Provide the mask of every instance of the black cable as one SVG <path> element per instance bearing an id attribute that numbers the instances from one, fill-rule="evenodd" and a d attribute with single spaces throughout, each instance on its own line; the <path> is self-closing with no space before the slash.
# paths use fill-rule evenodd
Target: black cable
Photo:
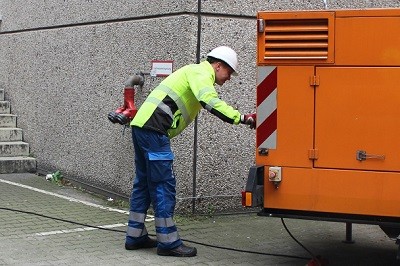
<path id="1" fill-rule="evenodd" d="M 197 177 L 197 169 L 198 147 L 198 116 L 196 116 L 194 123 L 193 147 L 192 168 L 193 168 L 192 181 L 192 214 L 195 214 L 196 202 Z M 197 33 L 196 56 L 196 63 L 199 64 L 201 60 L 201 43 L 202 23 L 201 4 L 202 0 L 198 0 L 197 5 Z"/>
<path id="2" fill-rule="evenodd" d="M 0 207 L 0 210 L 4 210 L 9 211 L 33 215 L 58 221 L 69 223 L 86 227 L 95 228 L 101 230 L 116 232 L 122 233 L 126 233 L 126 231 L 109 228 L 105 228 L 103 227 L 85 224 L 60 218 L 53 217 L 42 214 L 37 213 L 28 211 L 24 211 L 10 208 Z M 273 253 L 267 253 L 251 251 L 225 247 L 208 244 L 186 239 L 182 239 L 183 241 L 192 243 L 204 246 L 209 247 L 226 250 L 245 253 L 263 255 L 281 257 L 299 259 L 308 260 L 311 258 L 298 256 L 297 256 Z M 150 234 L 148 236 L 154 236 L 156 235 Z M 285 225 L 284 225 L 287 231 L 289 232 Z M 301 243 L 300 245 L 304 247 Z M 300 243 L 297 240 L 295 241 Z"/>
<path id="3" fill-rule="evenodd" d="M 37 213 L 28 211 L 24 211 L 10 208 L 0 207 L 0 210 L 4 210 L 21 213 L 33 215 L 46 218 L 53 220 L 69 223 L 82 226 L 94 228 L 98 229 L 111 231 L 118 232 L 124 232 L 125 234 L 125 231 L 107 228 L 99 227 L 100 226 L 89 225 L 82 223 L 77 222 L 64 219 L 60 218 L 53 217 L 42 214 Z"/>
<path id="4" fill-rule="evenodd" d="M 298 244 L 305 250 L 309 253 L 314 260 L 315 261 L 316 261 L 319 266 L 320 266 L 320 263 L 318 257 L 316 256 L 300 242 L 293 236 L 287 227 L 285 223 L 283 218 L 281 218 L 281 221 L 285 229 L 292 239 Z"/>
<path id="5" fill-rule="evenodd" d="M 310 258 L 298 256 L 282 254 L 272 253 L 260 252 L 244 250 L 233 248 L 218 246 L 195 241 L 192 240 L 182 239 L 183 241 L 192 243 L 204 246 L 220 249 L 238 252 L 240 252 L 252 254 L 265 255 L 269 256 L 282 257 L 300 259 L 309 260 Z"/>

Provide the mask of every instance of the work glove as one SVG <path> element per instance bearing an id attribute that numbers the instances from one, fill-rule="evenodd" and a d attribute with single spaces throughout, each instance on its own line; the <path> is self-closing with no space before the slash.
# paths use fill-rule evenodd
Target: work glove
<path id="1" fill-rule="evenodd" d="M 244 124 L 249 125 L 251 130 L 256 128 L 256 113 L 254 113 L 252 114 L 241 115 L 240 120 L 241 123 Z"/>

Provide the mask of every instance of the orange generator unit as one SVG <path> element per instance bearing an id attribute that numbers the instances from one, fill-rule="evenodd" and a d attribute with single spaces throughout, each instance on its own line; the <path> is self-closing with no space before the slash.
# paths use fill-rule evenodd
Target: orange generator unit
<path id="1" fill-rule="evenodd" d="M 386 233 L 400 242 L 400 122 L 400 9 L 367 9 L 361 10 L 294 11 L 276 12 L 257 12 L 257 117 L 256 140 L 256 165 L 250 169 L 245 190 L 242 194 L 243 205 L 247 207 L 262 207 L 258 215 L 344 222 L 346 223 L 346 239 L 351 240 L 351 223 L 378 224 Z"/>

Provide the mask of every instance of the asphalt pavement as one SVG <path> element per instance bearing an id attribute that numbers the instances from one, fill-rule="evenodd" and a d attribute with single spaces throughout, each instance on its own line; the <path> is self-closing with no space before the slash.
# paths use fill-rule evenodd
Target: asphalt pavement
<path id="1" fill-rule="evenodd" d="M 128 251 L 124 249 L 125 230 L 128 216 L 127 208 L 118 208 L 105 199 L 70 186 L 60 186 L 34 174 L 0 174 L 0 265 L 233 265 L 305 265 L 310 262 L 312 256 L 321 256 L 324 260 L 325 265 L 400 265 L 396 258 L 398 247 L 393 239 L 388 238 L 378 226 L 353 224 L 353 244 L 344 243 L 346 226 L 342 223 L 288 219 L 282 220 L 298 244 L 287 232 L 281 219 L 256 216 L 256 213 L 189 217 L 177 216 L 176 221 L 180 235 L 186 244 L 196 246 L 199 254 L 192 258 L 182 258 L 158 256 L 155 249 Z M 154 219 L 149 215 L 146 222 L 150 234 L 154 235 Z"/>

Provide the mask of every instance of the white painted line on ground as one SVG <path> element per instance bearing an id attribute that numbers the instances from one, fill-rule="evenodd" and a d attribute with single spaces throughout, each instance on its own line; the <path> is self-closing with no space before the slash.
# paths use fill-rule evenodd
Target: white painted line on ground
<path id="1" fill-rule="evenodd" d="M 45 236 L 61 234 L 65 234 L 78 232 L 91 231 L 96 230 L 100 230 L 99 228 L 87 227 L 82 227 L 84 228 L 80 228 L 65 230 L 59 230 L 44 232 L 36 233 L 32 235 L 37 236 Z M 122 224 L 115 224 L 99 226 L 97 227 L 104 228 L 110 228 L 123 227 L 128 225 L 126 224 Z"/>
<path id="2" fill-rule="evenodd" d="M 112 208 L 93 203 L 87 201 L 81 200 L 51 192 L 40 189 L 25 185 L 13 182 L 6 180 L 0 179 L 0 182 L 20 187 L 44 194 L 49 195 L 68 200 L 72 202 L 75 202 L 83 204 L 89 206 L 97 208 L 115 212 L 126 214 L 128 215 L 129 213 L 128 211 L 120 210 L 121 209 Z M 146 217 L 146 221 L 148 222 L 154 220 L 154 216 L 148 215 Z"/>

